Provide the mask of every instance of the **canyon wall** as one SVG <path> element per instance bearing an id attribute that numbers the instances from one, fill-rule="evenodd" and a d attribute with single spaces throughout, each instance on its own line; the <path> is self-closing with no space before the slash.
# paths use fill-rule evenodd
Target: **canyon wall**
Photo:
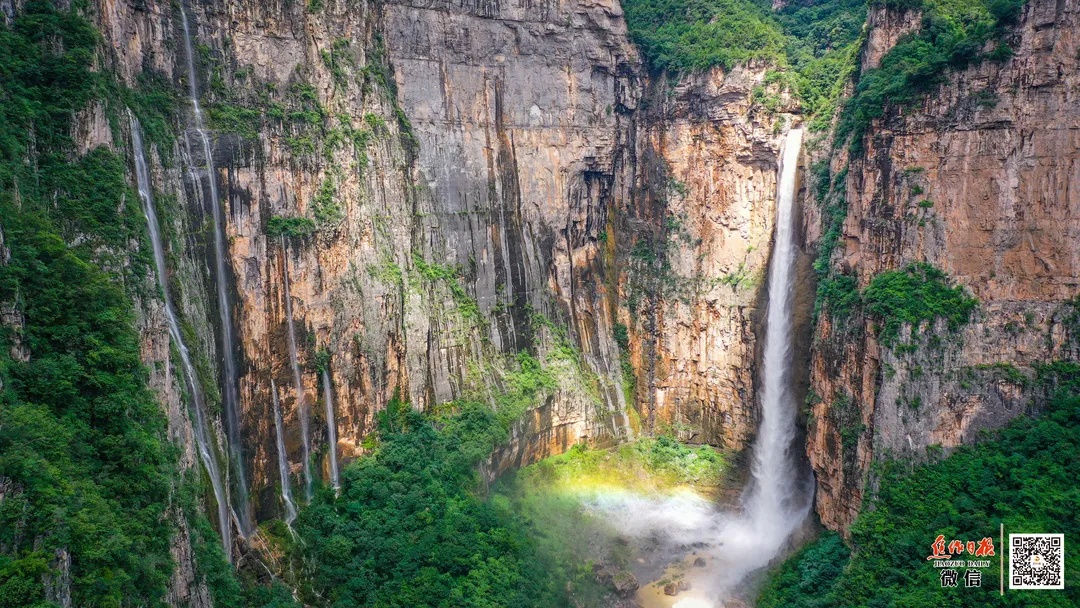
<path id="1" fill-rule="evenodd" d="M 860 289 L 879 273 L 923 261 L 938 267 L 979 301 L 970 323 L 951 333 L 940 319 L 937 326 L 902 330 L 901 343 L 886 347 L 877 339 L 874 321 L 861 315 L 840 322 L 825 311 L 818 318 L 811 361 L 812 409 L 807 450 L 818 479 L 817 510 L 825 526 L 845 530 L 860 509 L 865 491 L 875 483 L 869 472 L 872 461 L 896 457 L 923 458 L 929 445 L 947 449 L 976 440 L 980 430 L 998 428 L 1014 417 L 1039 406 L 1035 366 L 1044 362 L 1076 358 L 1075 305 L 1080 264 L 1075 244 L 1080 233 L 1080 174 L 1077 169 L 1080 119 L 1077 102 L 1079 4 L 1072 0 L 1033 0 L 1025 7 L 1020 24 L 1009 40 L 1016 54 L 1005 61 L 986 61 L 949 75 L 948 81 L 914 109 L 894 109 L 873 124 L 865 139 L 865 153 L 849 158 L 845 150 L 830 159 L 833 176 L 847 168 L 843 198 L 848 211 L 832 264 L 835 271 L 855 276 Z M 874 9 L 863 66 L 877 64 L 888 43 L 912 28 L 912 16 Z M 821 236 L 820 201 L 807 203 L 807 233 L 811 243 Z M 816 154 L 820 159 L 830 154 L 824 145 Z"/>
<path id="2" fill-rule="evenodd" d="M 755 362 L 774 222 L 779 143 L 794 117 L 787 113 L 771 114 L 751 102 L 754 89 L 761 87 L 768 65 L 753 64 L 726 72 L 717 68 L 670 81 L 662 77 L 648 84 L 635 130 L 634 169 L 622 183 L 622 205 L 610 231 L 618 245 L 611 245 L 620 278 L 621 305 L 616 316 L 631 329 L 628 355 L 636 371 L 636 398 L 648 429 L 671 429 L 684 441 L 705 442 L 740 450 L 747 446 L 756 429 Z"/>
<path id="3" fill-rule="evenodd" d="M 306 491 L 305 455 L 310 453 L 315 481 L 330 478 L 330 449 L 342 461 L 364 454 L 378 414 L 396 396 L 428 412 L 459 399 L 512 408 L 534 361 L 554 380 L 555 388 L 526 393 L 531 403 L 485 468 L 489 477 L 581 442 L 605 446 L 648 431 L 674 432 L 686 440 L 743 449 L 755 431 L 755 337 L 771 240 L 779 142 L 793 117 L 768 114 L 750 101 L 768 66 L 716 70 L 675 81 L 650 76 L 630 42 L 618 3 L 596 0 L 518 5 L 397 2 L 118 2 L 102 0 L 90 8 L 107 47 L 102 63 L 130 87 L 163 86 L 177 98 L 173 139 L 155 138 L 147 153 L 168 250 L 170 283 L 207 397 L 219 455 L 240 448 L 247 489 L 238 480 L 238 462 L 228 467 L 234 508 L 244 511 L 238 492 L 250 496 L 250 513 L 237 512 L 237 527 L 283 515 L 282 481 L 300 498 Z M 189 468 L 195 462 L 191 432 L 160 302 L 142 301 L 144 355 Z M 215 271 L 213 198 L 190 104 L 181 9 L 190 23 L 197 88 L 209 131 L 215 181 L 223 210 L 227 257 L 222 277 Z M 79 122 L 81 149 L 102 145 L 128 149 L 126 128 L 111 127 L 102 108 L 91 108 Z M 240 446 L 230 446 L 223 408 L 223 363 L 228 355 L 237 362 Z M 272 385 L 280 398 L 289 478 L 278 475 Z M 223 351 L 220 306 L 229 307 L 237 339 L 233 353 Z M 328 370 L 336 446 L 329 445 L 322 370 Z M 175 582 L 184 598 L 201 593 Z M 226 301 L 217 298 L 217 281 L 225 281 Z M 302 433 L 304 410 L 308 416 L 308 446 Z"/>

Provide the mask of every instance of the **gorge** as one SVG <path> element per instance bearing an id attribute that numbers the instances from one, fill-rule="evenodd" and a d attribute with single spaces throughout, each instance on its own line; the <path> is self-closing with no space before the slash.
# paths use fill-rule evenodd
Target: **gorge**
<path id="1" fill-rule="evenodd" d="M 1071 438 L 1077 335 L 1078 15 L 1076 0 L 775 0 L 542 0 L 538 2 L 152 0 L 0 1 L 0 381 L 0 597 L 15 606 L 635 606 L 648 586 L 662 606 L 798 605 L 816 579 L 820 605 L 890 605 L 909 584 L 857 585 L 871 543 L 895 532 L 908 504 L 890 492 L 973 456 L 994 463 L 995 432 L 1054 423 Z M 1076 492 L 1025 487 L 984 506 L 975 499 L 940 511 L 966 514 L 939 529 L 1033 525 L 1013 503 L 1030 499 L 1042 525 L 1073 533 L 1066 514 Z M 594 471 L 624 467 L 649 487 L 555 497 L 529 492 L 558 470 Z M 1067 479 L 1077 462 L 1060 448 L 1034 479 Z M 580 553 L 539 514 L 548 510 L 580 525 Z M 922 560 L 928 531 L 904 540 L 908 560 Z M 797 579 L 831 559 L 843 572 Z"/>

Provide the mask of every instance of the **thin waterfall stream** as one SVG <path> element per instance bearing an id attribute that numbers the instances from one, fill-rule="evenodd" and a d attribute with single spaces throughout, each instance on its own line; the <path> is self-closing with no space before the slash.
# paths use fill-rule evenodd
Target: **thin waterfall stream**
<path id="1" fill-rule="evenodd" d="M 304 398 L 304 391 L 297 353 L 296 338 L 292 307 L 288 266 L 288 251 L 284 235 L 281 238 L 282 262 L 284 281 L 284 295 L 287 321 L 290 361 L 293 377 L 297 409 L 300 419 L 303 446 L 305 491 L 306 500 L 310 501 L 312 497 L 313 485 L 311 466 L 311 449 L 309 428 L 310 424 L 309 419 L 310 415 L 307 404 Z"/>
<path id="2" fill-rule="evenodd" d="M 337 454 L 337 439 L 336 424 L 333 397 L 333 388 L 331 382 L 331 376 L 328 363 L 322 372 L 323 392 L 327 426 L 328 442 L 328 450 L 331 484 L 336 493 L 340 489 L 340 481 Z"/>
<path id="3" fill-rule="evenodd" d="M 237 486 L 238 516 L 242 533 L 246 534 L 252 530 L 247 495 L 248 488 L 243 455 L 239 408 L 237 364 L 235 358 L 235 343 L 231 308 L 227 288 L 225 258 L 227 254 L 224 223 L 225 219 L 217 187 L 211 144 L 206 130 L 200 105 L 194 60 L 192 37 L 186 10 L 181 2 L 180 10 L 184 35 L 184 47 L 188 74 L 189 96 L 193 110 L 194 129 L 200 140 L 203 152 L 213 220 L 215 280 L 221 329 L 221 341 L 223 369 L 223 404 L 226 416 L 226 433 L 230 449 L 231 461 L 237 473 Z M 193 161 L 190 138 L 185 134 L 189 157 Z M 200 184 L 195 182 L 195 190 L 200 191 Z"/>
<path id="4" fill-rule="evenodd" d="M 179 354 L 184 380 L 189 397 L 189 405 L 194 417 L 192 427 L 198 455 L 210 479 L 217 505 L 217 513 L 226 559 L 232 563 L 232 532 L 229 514 L 230 510 L 228 496 L 211 440 L 205 416 L 205 397 L 192 361 L 190 352 L 183 338 L 168 285 L 166 262 L 160 229 L 154 203 L 140 124 L 136 118 L 131 116 L 131 130 L 138 190 L 150 237 L 156 273 L 164 302 L 164 306 L 170 337 Z"/>
<path id="5" fill-rule="evenodd" d="M 296 519 L 297 510 L 292 496 L 288 463 L 284 440 L 284 426 L 277 386 L 273 379 L 271 379 L 271 388 L 276 440 L 276 444 L 281 491 L 281 495 L 285 511 L 285 521 L 289 526 Z"/>

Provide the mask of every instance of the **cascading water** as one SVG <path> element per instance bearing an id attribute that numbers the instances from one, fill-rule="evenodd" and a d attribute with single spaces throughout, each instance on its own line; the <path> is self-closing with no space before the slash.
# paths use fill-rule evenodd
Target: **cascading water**
<path id="1" fill-rule="evenodd" d="M 796 193 L 796 173 L 802 138 L 801 129 L 793 129 L 788 133 L 784 148 L 778 193 L 775 241 L 769 279 L 769 291 L 762 371 L 762 419 L 754 449 L 752 470 L 754 483 L 746 504 L 746 510 L 755 531 L 761 541 L 777 548 L 804 519 L 809 508 L 809 502 L 789 451 L 796 433 L 795 420 L 796 412 L 791 371 L 793 362 L 793 309 L 795 253 L 794 234 L 794 201 Z"/>
<path id="2" fill-rule="evenodd" d="M 285 522 L 290 526 L 298 514 L 292 497 L 287 456 L 284 441 L 284 427 L 277 387 L 275 382 L 271 378 L 271 387 L 277 450 L 278 456 L 278 464 L 281 487 L 281 494 L 285 510 Z"/>
<path id="3" fill-rule="evenodd" d="M 224 228 L 224 214 L 217 189 L 216 176 L 209 137 L 205 129 L 199 99 L 190 28 L 185 9 L 181 3 L 180 9 L 184 34 L 184 41 L 188 75 L 189 95 L 193 110 L 194 129 L 200 140 L 204 156 L 214 229 L 215 279 L 221 328 L 223 371 L 223 403 L 226 416 L 226 431 L 232 462 L 237 474 L 238 518 L 242 533 L 247 534 L 251 529 L 247 497 L 247 483 L 243 457 L 238 398 L 238 377 L 235 356 L 232 318 L 226 283 L 225 264 L 226 250 Z M 191 144 L 188 133 L 184 133 L 190 159 L 195 159 L 191 152 Z M 197 180 L 194 185 L 196 192 L 200 191 L 200 185 Z M 193 169 L 192 178 L 197 179 Z"/>
<path id="4" fill-rule="evenodd" d="M 295 330 L 291 302 L 290 284 L 288 268 L 288 252 L 283 234 L 281 240 L 284 281 L 284 293 L 286 312 L 289 343 L 290 359 L 296 396 L 297 408 L 300 418 L 304 459 L 305 493 L 306 499 L 310 502 L 312 495 L 311 450 L 309 428 L 309 411 L 304 397 L 304 393 L 297 353 Z"/>
<path id="5" fill-rule="evenodd" d="M 156 272 L 163 299 L 169 334 L 179 354 L 184 380 L 190 399 L 190 406 L 194 417 L 193 432 L 199 457 L 210 479 L 217 504 L 218 517 L 225 554 L 231 564 L 232 558 L 231 524 L 229 518 L 230 507 L 227 494 L 205 419 L 205 399 L 188 349 L 181 333 L 168 285 L 164 250 L 154 203 L 140 125 L 137 119 L 131 116 L 131 127 L 138 191 L 147 222 Z"/>
<path id="6" fill-rule="evenodd" d="M 801 471 L 791 451 L 796 434 L 793 377 L 793 298 L 796 261 L 794 207 L 802 130 L 795 129 L 788 134 L 783 146 L 780 177 L 777 189 L 776 232 L 770 269 L 760 393 L 762 417 L 757 439 L 753 447 L 752 478 L 738 511 L 723 511 L 706 498 L 690 493 L 656 497 L 625 492 L 611 492 L 591 498 L 586 504 L 622 534 L 641 541 L 653 563 L 663 566 L 686 557 L 686 547 L 694 546 L 694 556 L 706 560 L 706 567 L 680 570 L 692 584 L 692 590 L 680 595 L 673 608 L 711 608 L 741 593 L 740 585 L 751 573 L 769 564 L 783 549 L 790 536 L 805 520 L 811 506 L 812 479 Z"/>
<path id="7" fill-rule="evenodd" d="M 331 384 L 331 378 L 329 370 L 329 365 L 323 369 L 322 373 L 323 391 L 327 425 L 328 439 L 328 449 L 331 484 L 336 493 L 340 489 L 340 485 L 337 454 L 337 445 L 336 424 L 333 400 L 333 388 Z"/>

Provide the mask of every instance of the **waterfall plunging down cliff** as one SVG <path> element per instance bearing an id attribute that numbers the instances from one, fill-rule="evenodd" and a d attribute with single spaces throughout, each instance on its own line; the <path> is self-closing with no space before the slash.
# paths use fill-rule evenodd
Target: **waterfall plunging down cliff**
<path id="1" fill-rule="evenodd" d="M 300 420 L 304 459 L 303 466 L 305 486 L 305 499 L 310 502 L 313 495 L 313 483 L 311 467 L 311 454 L 309 412 L 307 404 L 304 398 L 304 389 L 298 360 L 295 329 L 293 317 L 288 266 L 288 251 L 284 235 L 281 235 L 281 242 L 283 282 L 288 335 L 288 340 L 290 363 L 293 376 L 296 406 Z"/>
<path id="2" fill-rule="evenodd" d="M 806 517 L 810 508 L 809 491 L 804 485 L 808 480 L 801 480 L 791 450 L 796 433 L 795 420 L 797 409 L 794 402 L 792 373 L 793 361 L 793 300 L 796 256 L 794 207 L 798 161 L 802 139 L 802 130 L 794 129 L 788 133 L 784 146 L 777 200 L 776 230 L 769 279 L 761 391 L 762 417 L 753 452 L 753 482 L 745 503 L 747 516 L 759 543 L 777 549 Z"/>
<path id="3" fill-rule="evenodd" d="M 271 388 L 276 440 L 276 444 L 282 501 L 285 509 L 285 522 L 290 526 L 297 516 L 297 510 L 292 497 L 288 463 L 284 440 L 284 426 L 277 386 L 273 379 L 271 379 Z"/>
<path id="4" fill-rule="evenodd" d="M 744 491 L 740 509 L 727 512 L 705 497 L 687 492 L 658 497 L 627 492 L 607 493 L 589 501 L 587 507 L 603 514 L 605 520 L 626 536 L 647 540 L 652 552 L 667 561 L 686 555 L 686 547 L 695 547 L 693 555 L 705 560 L 705 566 L 681 571 L 692 589 L 679 595 L 678 608 L 708 608 L 742 593 L 741 585 L 750 574 L 768 565 L 783 549 L 790 536 L 804 522 L 811 506 L 812 479 L 802 474 L 793 453 L 796 432 L 793 378 L 793 293 L 796 256 L 794 209 L 802 131 L 793 129 L 784 140 L 777 191 L 775 237 L 769 271 L 768 295 L 760 389 L 761 421 L 753 449 L 752 480 Z"/>
<path id="5" fill-rule="evenodd" d="M 189 95 L 193 111 L 193 127 L 200 140 L 203 151 L 213 221 L 215 266 L 215 281 L 217 293 L 217 306 L 220 318 L 221 354 L 223 368 L 222 391 L 223 404 L 226 417 L 226 434 L 230 449 L 231 461 L 237 473 L 237 486 L 238 518 L 241 534 L 248 534 L 252 529 L 247 496 L 248 488 L 245 471 L 240 424 L 238 392 L 238 380 L 233 331 L 232 316 L 226 283 L 225 260 L 226 252 L 224 214 L 217 189 L 216 174 L 209 137 L 205 129 L 199 98 L 190 29 L 186 12 L 181 2 L 180 10 L 184 35 L 184 46 L 187 68 Z M 195 193 L 201 193 L 201 186 L 193 167 L 189 167 Z M 185 132 L 185 141 L 189 160 L 193 162 L 189 132 Z"/>
<path id="6" fill-rule="evenodd" d="M 226 558 L 231 564 L 232 558 L 231 526 L 229 519 L 230 504 L 205 419 L 205 398 L 188 349 L 180 330 L 167 280 L 165 255 L 153 198 L 140 124 L 136 118 L 131 116 L 132 145 L 135 163 L 137 186 L 151 241 L 155 270 L 162 295 L 169 334 L 179 354 L 184 382 L 188 393 L 190 409 L 194 418 L 192 426 L 197 451 L 211 483 L 217 504 L 218 520 Z"/>
<path id="7" fill-rule="evenodd" d="M 336 420 L 333 399 L 333 389 L 328 364 L 322 371 L 323 390 L 328 439 L 328 451 L 331 485 L 335 492 L 340 491 L 340 480 L 337 453 L 337 437 Z"/>
<path id="8" fill-rule="evenodd" d="M 747 575 L 766 566 L 780 553 L 790 536 L 805 520 L 811 507 L 812 479 L 802 477 L 792 452 L 796 433 L 794 393 L 792 370 L 793 364 L 794 285 L 796 256 L 794 204 L 797 192 L 797 171 L 803 131 L 794 129 L 788 133 L 783 146 L 777 190 L 776 224 L 772 258 L 770 263 L 760 396 L 761 420 L 753 449 L 752 478 L 743 495 L 741 514 L 720 517 L 717 525 L 714 555 L 720 568 L 709 590 L 722 598 L 732 594 Z"/>

